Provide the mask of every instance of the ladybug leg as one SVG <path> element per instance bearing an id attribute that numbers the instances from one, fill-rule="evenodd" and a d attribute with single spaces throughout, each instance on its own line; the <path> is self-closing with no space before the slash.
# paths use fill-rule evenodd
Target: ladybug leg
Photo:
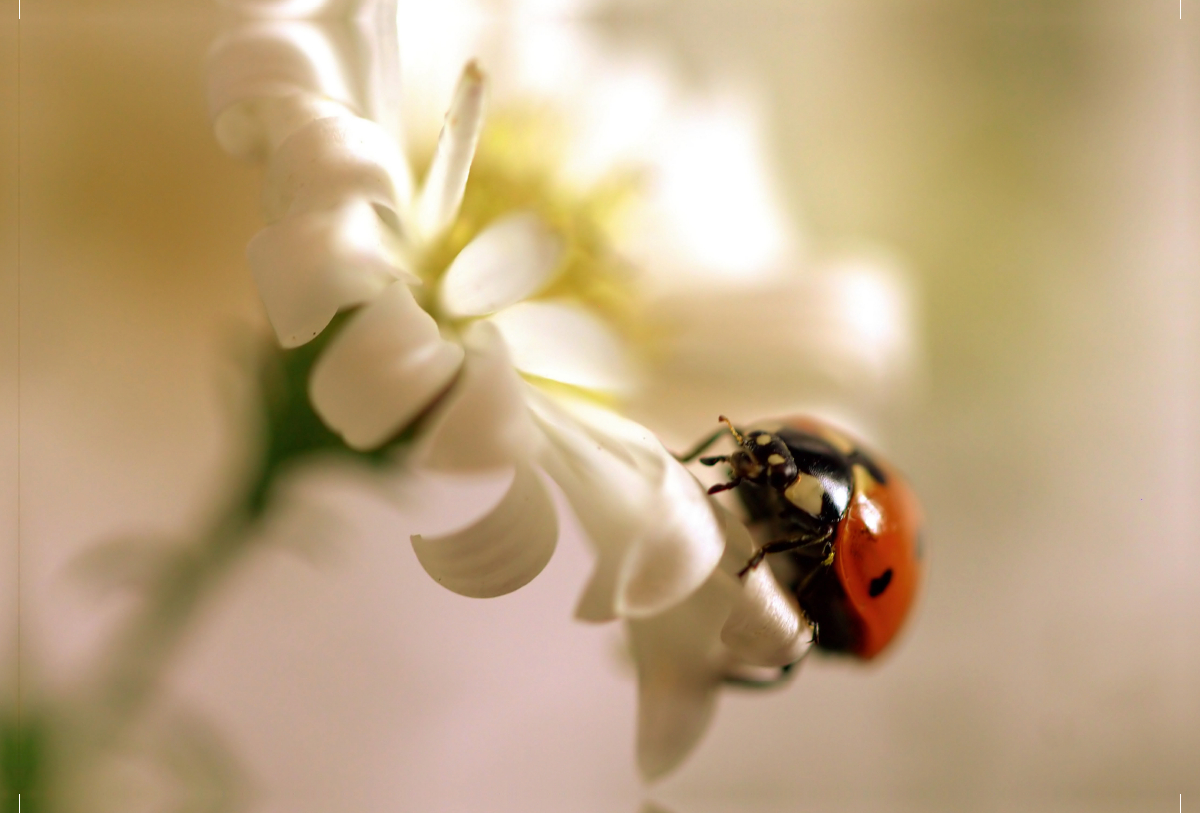
<path id="1" fill-rule="evenodd" d="M 740 579 L 745 577 L 747 573 L 757 567 L 763 560 L 768 552 L 776 552 L 775 550 L 769 551 L 767 549 L 782 544 L 786 546 L 790 540 L 780 540 L 778 541 L 769 543 L 754 554 L 745 566 L 738 572 L 737 577 Z M 790 549 L 784 546 L 783 550 Z"/>
<path id="2" fill-rule="evenodd" d="M 674 455 L 679 462 L 684 463 L 690 463 L 702 454 L 726 433 L 726 428 L 721 428 L 702 440 L 695 446 L 687 452 L 681 455 L 677 454 Z M 715 465 L 712 463 L 705 463 L 705 465 Z"/>
<path id="3" fill-rule="evenodd" d="M 834 554 L 833 544 L 828 535 L 823 535 L 811 541 L 794 549 L 794 555 L 803 558 L 817 561 L 824 566 L 832 565 Z"/>
<path id="4" fill-rule="evenodd" d="M 742 477 L 734 477 L 732 480 L 726 483 L 718 484 L 712 486 L 707 490 L 707 494 L 712 495 L 735 488 L 742 482 Z"/>
<path id="5" fill-rule="evenodd" d="M 833 526 L 824 529 L 814 536 L 806 535 L 790 539 L 775 540 L 766 544 L 755 553 L 744 568 L 736 575 L 741 578 L 761 564 L 766 555 L 791 551 L 805 558 L 820 559 L 822 565 L 831 564 L 833 559 Z"/>

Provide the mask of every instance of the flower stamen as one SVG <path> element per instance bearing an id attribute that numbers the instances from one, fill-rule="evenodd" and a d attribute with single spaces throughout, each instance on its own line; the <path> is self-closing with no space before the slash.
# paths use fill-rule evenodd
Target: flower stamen
<path id="1" fill-rule="evenodd" d="M 417 225 L 427 239 L 440 234 L 455 220 L 460 207 L 484 120 L 484 75 L 473 60 L 466 65 L 454 93 L 417 206 Z"/>

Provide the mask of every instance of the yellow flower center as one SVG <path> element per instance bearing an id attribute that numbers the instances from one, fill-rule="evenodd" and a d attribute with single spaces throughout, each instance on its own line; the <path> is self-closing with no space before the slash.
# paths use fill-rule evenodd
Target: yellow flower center
<path id="1" fill-rule="evenodd" d="M 612 249 L 624 217 L 638 197 L 639 175 L 634 169 L 616 170 L 584 191 L 568 189 L 561 181 L 562 131 L 548 114 L 512 110 L 491 114 L 481 134 L 458 217 L 446 233 L 424 251 L 416 271 L 425 283 L 423 306 L 444 325 L 456 328 L 455 320 L 440 312 L 432 295 L 452 261 L 483 229 L 507 214 L 532 211 L 563 240 L 564 251 L 558 269 L 549 284 L 532 298 L 563 300 L 583 306 L 610 325 L 629 345 L 639 329 L 634 269 Z"/>

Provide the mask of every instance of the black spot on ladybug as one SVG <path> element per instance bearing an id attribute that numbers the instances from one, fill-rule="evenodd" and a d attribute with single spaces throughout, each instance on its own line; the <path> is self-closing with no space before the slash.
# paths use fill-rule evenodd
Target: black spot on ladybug
<path id="1" fill-rule="evenodd" d="M 869 594 L 872 598 L 877 597 L 883 593 L 889 585 L 892 579 L 893 571 L 890 567 L 879 577 L 872 579 L 869 585 Z"/>

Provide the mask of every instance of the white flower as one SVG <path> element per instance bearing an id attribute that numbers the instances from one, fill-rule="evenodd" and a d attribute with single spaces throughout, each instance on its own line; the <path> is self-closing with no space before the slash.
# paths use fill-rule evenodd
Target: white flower
<path id="1" fill-rule="evenodd" d="M 648 431 L 595 405 L 633 387 L 633 370 L 620 338 L 585 295 L 565 284 L 561 295 L 544 294 L 551 283 L 590 268 L 590 259 L 566 256 L 591 250 L 566 229 L 553 227 L 537 197 L 507 211 L 459 214 L 484 118 L 484 78 L 472 62 L 462 72 L 425 180 L 419 187 L 397 140 L 377 122 L 355 115 L 336 61 L 321 64 L 320 29 L 310 23 L 251 23 L 215 48 L 210 76 L 217 133 L 232 152 L 265 157 L 264 212 L 270 224 L 251 241 L 247 256 L 281 345 L 295 347 L 317 336 L 341 309 L 358 306 L 315 363 L 309 385 L 313 408 L 356 450 L 376 448 L 420 418 L 422 430 L 413 458 L 426 468 L 456 471 L 502 468 L 513 472 L 508 492 L 492 510 L 463 531 L 436 538 L 414 536 L 413 547 L 425 570 L 449 589 L 474 597 L 498 596 L 524 585 L 546 565 L 557 539 L 557 520 L 541 474 L 556 479 L 599 551 L 597 570 L 581 604 L 581 615 L 598 620 L 652 614 L 681 601 L 709 577 L 725 547 L 721 532 L 700 486 Z"/>
<path id="2" fill-rule="evenodd" d="M 568 29 L 513 24 L 505 47 L 485 42 L 462 4 L 401 4 L 400 50 L 385 27 L 364 38 L 372 70 L 356 75 L 315 22 L 273 20 L 242 24 L 214 47 L 209 70 L 210 105 L 219 142 L 232 154 L 266 161 L 263 206 L 268 226 L 251 241 L 247 256 L 280 344 L 291 348 L 316 338 L 340 311 L 355 308 L 315 364 L 309 387 L 314 409 L 353 449 L 375 448 L 417 423 L 413 463 L 440 472 L 507 470 L 512 478 L 500 502 L 460 532 L 411 540 L 419 561 L 439 583 L 465 596 L 490 597 L 516 590 L 542 570 L 554 550 L 559 528 L 544 477 L 559 486 L 596 550 L 597 561 L 576 613 L 588 621 L 626 619 L 640 679 L 639 762 L 647 778 L 672 769 L 700 738 L 720 683 L 743 666 L 781 667 L 801 657 L 812 635 L 766 568 L 735 578 L 753 551 L 747 529 L 710 499 L 647 426 L 683 445 L 709 426 L 719 411 L 754 417 L 790 411 L 819 393 L 835 405 L 903 378 L 910 350 L 904 294 L 888 271 L 860 262 L 795 274 L 797 242 L 777 213 L 744 106 L 675 104 L 660 71 L 614 69 Z M 649 202 L 616 251 L 608 204 L 630 187 L 614 169 L 649 168 Z M 422 184 L 410 164 L 439 94 L 450 105 Z M 523 116 L 507 93 L 553 102 L 566 138 L 537 140 L 549 118 Z M 454 80 L 460 50 L 465 59 L 484 52 L 507 81 L 493 94 L 489 127 L 484 78 L 473 61 Z M 400 63 L 412 81 L 397 92 Z"/>

